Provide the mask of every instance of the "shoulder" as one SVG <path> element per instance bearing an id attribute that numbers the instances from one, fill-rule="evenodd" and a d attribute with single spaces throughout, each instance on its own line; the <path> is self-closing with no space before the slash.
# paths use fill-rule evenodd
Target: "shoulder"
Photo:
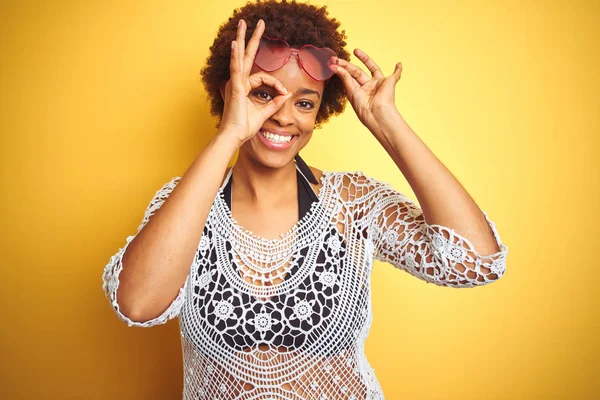
<path id="1" fill-rule="evenodd" d="M 367 174 L 360 170 L 354 171 L 335 171 L 329 172 L 333 180 L 335 180 L 339 186 L 341 186 L 358 190 L 363 191 L 377 187 L 383 186 L 387 184 Z"/>
<path id="2" fill-rule="evenodd" d="M 309 166 L 309 168 L 315 177 L 320 183 L 321 181 L 322 176 L 323 178 L 324 173 L 325 172 L 315 167 Z"/>
<path id="3" fill-rule="evenodd" d="M 316 168 L 309 167 L 313 172 L 316 178 L 320 181 L 322 176 L 327 176 L 330 184 L 340 195 L 345 202 L 353 202 L 367 197 L 376 193 L 380 189 L 388 186 L 386 183 L 376 179 L 360 170 L 353 171 L 330 171 L 324 172 Z"/>
<path id="4" fill-rule="evenodd" d="M 348 171 L 324 171 L 312 166 L 309 166 L 310 170 L 312 171 L 314 176 L 320 181 L 322 177 L 328 176 L 332 179 L 338 180 L 342 180 L 348 183 L 360 182 L 364 182 L 375 179 L 363 173 L 362 171 L 358 170 L 354 172 Z"/>

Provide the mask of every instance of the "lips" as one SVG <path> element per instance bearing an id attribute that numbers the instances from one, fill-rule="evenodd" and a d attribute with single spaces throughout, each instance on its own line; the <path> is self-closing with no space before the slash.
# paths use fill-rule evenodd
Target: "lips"
<path id="1" fill-rule="evenodd" d="M 261 129 L 257 135 L 262 143 L 271 150 L 279 151 L 288 149 L 297 139 L 298 135 L 283 131 L 273 130 L 265 130 Z M 264 133 L 270 133 L 277 134 L 280 136 L 293 136 L 288 142 L 275 142 L 268 139 L 264 136 Z"/>

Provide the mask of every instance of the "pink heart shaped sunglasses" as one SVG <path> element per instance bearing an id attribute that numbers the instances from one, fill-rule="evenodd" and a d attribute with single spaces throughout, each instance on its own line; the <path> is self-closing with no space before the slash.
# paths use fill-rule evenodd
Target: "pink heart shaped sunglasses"
<path id="1" fill-rule="evenodd" d="M 288 43 L 284 40 L 279 38 L 270 38 L 263 35 L 260 40 L 260 43 L 255 57 L 254 62 L 258 67 L 267 72 L 271 72 L 283 67 L 289 60 L 292 54 L 297 54 L 299 65 L 314 79 L 318 81 L 325 81 L 332 77 L 334 73 L 328 66 L 336 63 L 330 59 L 337 56 L 335 51 L 327 47 L 318 47 L 308 44 L 303 45 L 300 49 L 292 49 Z"/>

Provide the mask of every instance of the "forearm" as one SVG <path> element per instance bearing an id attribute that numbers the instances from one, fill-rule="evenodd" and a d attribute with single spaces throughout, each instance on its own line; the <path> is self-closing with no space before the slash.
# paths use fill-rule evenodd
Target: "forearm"
<path id="1" fill-rule="evenodd" d="M 388 153 L 407 180 L 415 193 L 427 223 L 440 225 L 453 229 L 458 233 L 469 239 L 479 254 L 484 255 L 496 253 L 499 249 L 494 238 L 493 233 L 479 207 L 459 182 L 452 174 L 414 132 L 396 109 L 390 109 L 381 113 L 377 119 L 380 123 L 372 132 Z"/>
<path id="2" fill-rule="evenodd" d="M 185 173 L 173 191 L 129 245 L 123 256 L 122 262 L 123 266 L 117 295 L 121 312 L 133 320 L 143 321 L 153 318 L 161 314 L 175 298 L 185 282 L 211 208 L 229 162 L 239 145 L 230 135 L 218 134 L 201 152 Z"/>

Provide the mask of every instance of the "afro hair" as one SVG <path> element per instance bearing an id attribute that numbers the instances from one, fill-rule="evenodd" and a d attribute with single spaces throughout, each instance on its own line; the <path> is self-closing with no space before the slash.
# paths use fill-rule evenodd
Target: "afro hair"
<path id="1" fill-rule="evenodd" d="M 244 19 L 247 24 L 246 45 L 260 18 L 265 21 L 265 30 L 263 35 L 270 37 L 277 37 L 285 40 L 293 47 L 300 47 L 305 44 L 311 44 L 318 47 L 328 47 L 335 51 L 340 59 L 350 61 L 350 55 L 344 48 L 346 44 L 346 35 L 344 30 L 337 32 L 341 23 L 334 18 L 329 18 L 326 6 L 319 7 L 304 3 L 299 3 L 295 1 L 257 0 L 235 10 L 229 20 L 222 24 L 212 45 L 204 67 L 200 73 L 211 104 L 211 114 L 218 117 L 217 128 L 220 124 L 224 108 L 224 101 L 220 92 L 220 87 L 230 79 L 230 71 L 229 66 L 231 50 L 231 43 L 236 37 L 238 19 Z M 325 88 L 315 122 L 315 127 L 319 127 L 332 116 L 339 114 L 343 111 L 346 104 L 346 97 L 342 81 L 337 75 L 333 75 Z"/>

